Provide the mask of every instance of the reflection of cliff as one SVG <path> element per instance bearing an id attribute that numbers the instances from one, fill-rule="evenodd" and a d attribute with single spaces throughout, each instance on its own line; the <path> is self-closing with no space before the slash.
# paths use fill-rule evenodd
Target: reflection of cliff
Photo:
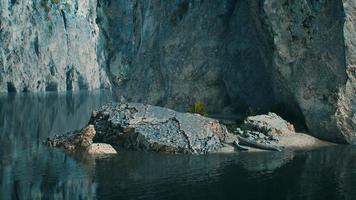
<path id="1" fill-rule="evenodd" d="M 356 183 L 355 158 L 356 149 L 340 147 L 322 149 L 304 153 L 273 153 L 269 152 L 232 154 L 220 154 L 205 156 L 177 155 L 171 155 L 137 152 L 122 152 L 113 159 L 99 159 L 87 166 L 96 178 L 96 183 L 98 184 L 97 195 L 101 197 L 130 198 L 152 198 L 158 197 L 168 198 L 179 197 L 179 199 L 230 199 L 235 198 L 256 199 L 330 199 L 353 199 L 356 195 L 352 188 Z"/>
<path id="2" fill-rule="evenodd" d="M 198 188 L 203 189 L 213 183 L 218 182 L 224 166 L 229 164 L 235 157 L 234 155 L 216 155 L 202 156 L 180 155 L 169 155 L 152 153 L 134 152 L 121 153 L 115 160 L 101 160 L 96 162 L 96 174 L 98 186 L 97 194 L 104 198 L 110 196 L 119 199 L 132 198 L 134 199 L 138 197 L 153 199 L 156 197 L 171 198 L 176 197 L 178 193 L 180 199 L 194 199 L 196 194 L 204 195 L 204 191 L 199 191 Z M 196 190 L 193 194 L 189 189 Z"/>
<path id="3" fill-rule="evenodd" d="M 211 199 L 215 199 L 219 196 L 239 197 L 239 193 L 231 193 L 236 191 L 238 185 L 245 187 L 253 187 L 257 184 L 258 180 L 252 182 L 248 180 L 256 173 L 260 178 L 264 179 L 269 178 L 271 183 L 275 181 L 275 177 L 268 175 L 281 168 L 287 163 L 291 161 L 288 154 L 281 153 L 277 154 L 270 153 L 242 154 L 212 154 L 208 156 L 176 155 L 169 155 L 152 153 L 134 152 L 121 153 L 114 160 L 97 160 L 95 164 L 95 173 L 97 178 L 98 188 L 97 194 L 103 198 L 114 195 L 114 197 L 119 199 L 127 197 L 135 198 L 139 197 L 152 198 L 158 195 L 168 198 L 178 196 L 182 199 L 194 199 L 198 198 Z M 285 167 L 284 173 L 287 174 L 289 168 Z M 259 165 L 258 170 L 253 164 Z M 292 161 L 291 166 L 296 165 Z"/>
<path id="4" fill-rule="evenodd" d="M 302 174 L 301 174 L 299 187 L 300 193 L 302 199 L 355 199 L 356 195 L 355 185 L 356 175 L 356 147 L 335 147 L 333 148 L 328 148 L 321 151 L 316 151 L 308 154 Z"/>
<path id="5" fill-rule="evenodd" d="M 236 182 L 235 187 L 245 188 L 239 193 L 243 196 L 253 196 L 253 199 L 266 199 L 266 198 L 281 199 L 355 199 L 356 195 L 355 187 L 356 171 L 355 167 L 356 163 L 356 148 L 347 146 L 336 146 L 303 153 L 299 153 L 295 154 L 293 160 L 286 163 L 273 170 L 261 168 L 254 177 L 242 175 L 233 178 L 240 180 Z M 272 159 L 272 156 L 267 154 L 264 156 L 260 155 L 260 159 L 254 159 L 255 165 L 260 167 L 264 160 L 270 159 L 270 164 L 275 163 L 279 159 Z M 248 172 L 255 169 L 254 165 L 250 162 L 248 166 L 244 165 L 243 169 L 248 175 Z M 251 182 L 255 183 L 252 189 L 245 189 Z M 225 170 L 232 171 L 231 167 Z M 252 159 L 246 156 L 247 160 L 252 160 Z M 241 162 L 247 162 L 243 158 Z M 261 195 L 257 198 L 255 196 Z M 228 171 L 225 173 L 230 174 Z M 239 174 L 245 174 L 243 172 Z M 231 179 L 231 184 L 233 183 Z"/>
<path id="6" fill-rule="evenodd" d="M 106 93 L 102 95 L 98 94 L 81 93 L 77 95 L 42 94 L 22 95 L 0 97 L 0 142 L 0 199 L 28 198 L 37 199 L 41 197 L 47 199 L 56 197 L 66 199 L 80 197 L 85 198 L 94 195 L 97 187 L 95 183 L 90 179 L 82 168 L 77 162 L 60 151 L 49 149 L 41 144 L 41 141 L 53 134 L 60 133 L 81 127 L 87 122 L 91 111 L 100 104 L 110 99 L 110 94 Z"/>

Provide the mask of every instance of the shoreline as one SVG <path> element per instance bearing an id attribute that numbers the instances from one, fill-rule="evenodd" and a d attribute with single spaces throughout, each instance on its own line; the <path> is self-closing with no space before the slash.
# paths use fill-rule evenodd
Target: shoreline
<path id="1" fill-rule="evenodd" d="M 282 146 L 284 147 L 282 151 L 298 151 L 311 150 L 320 148 L 324 147 L 340 145 L 338 144 L 322 140 L 304 133 L 296 132 L 296 133 L 288 135 L 283 136 L 279 136 L 279 139 L 278 146 Z M 242 146 L 247 149 L 249 150 L 247 151 L 240 151 L 236 150 L 236 147 L 230 144 L 227 144 L 219 151 L 215 153 L 238 153 L 242 152 L 246 153 L 265 152 L 271 151 L 272 152 L 271 150 L 266 150 L 252 147 L 248 146 Z"/>

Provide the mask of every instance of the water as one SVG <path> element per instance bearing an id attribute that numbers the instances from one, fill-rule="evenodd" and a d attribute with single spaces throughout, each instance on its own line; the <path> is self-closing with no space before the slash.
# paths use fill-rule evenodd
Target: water
<path id="1" fill-rule="evenodd" d="M 110 92 L 99 91 L 94 93 L 64 94 L 26 94 L 0 97 L 0 199 L 158 199 L 323 199 L 356 199 L 356 148 L 349 146 L 330 147 L 312 151 L 295 153 L 287 152 L 246 153 L 234 154 L 219 154 L 203 156 L 172 155 L 138 152 L 120 152 L 119 155 L 107 157 L 94 157 L 69 155 L 58 149 L 51 149 L 41 144 L 42 140 L 57 133 L 61 133 L 83 127 L 88 121 L 90 112 L 100 105 L 112 100 Z"/>

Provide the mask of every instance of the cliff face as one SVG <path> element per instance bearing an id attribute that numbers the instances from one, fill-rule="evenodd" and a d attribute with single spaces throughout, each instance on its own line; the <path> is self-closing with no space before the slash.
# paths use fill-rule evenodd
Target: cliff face
<path id="1" fill-rule="evenodd" d="M 68 0 L 64 1 L 54 0 L 35 0 L 31 1 L 9 0 L 0 0 L 0 43 L 1 47 L 0 52 L 0 92 L 51 91 L 59 91 L 85 89 L 92 89 L 102 87 L 108 87 L 110 84 L 104 70 L 99 64 L 101 57 L 97 54 L 99 30 L 95 22 L 96 16 L 96 0 Z"/>
<path id="2" fill-rule="evenodd" d="M 264 7 L 270 32 L 273 36 L 273 52 L 271 65 L 274 94 L 278 100 L 287 104 L 293 100 L 301 111 L 305 119 L 306 124 L 310 132 L 318 137 L 334 141 L 355 143 L 356 129 L 356 84 L 355 79 L 356 39 L 355 18 L 356 4 L 353 0 L 341 1 L 296 1 L 292 3 L 271 0 L 264 2 Z"/>
<path id="3" fill-rule="evenodd" d="M 355 27 L 356 21 L 356 2 L 351 0 L 343 1 L 345 16 L 345 21 L 343 30 L 344 36 L 345 53 L 346 67 L 346 80 L 345 85 L 342 86 L 339 94 L 339 98 L 337 104 L 337 111 L 335 115 L 336 120 L 338 129 L 341 131 L 343 136 L 346 136 L 346 139 L 349 143 L 356 144 L 356 25 Z"/>
<path id="4" fill-rule="evenodd" d="M 113 82 L 119 89 L 119 93 L 125 95 L 134 101 L 146 102 L 185 110 L 196 101 L 203 101 L 211 111 L 231 110 L 251 107 L 255 109 L 272 110 L 304 120 L 311 133 L 321 138 L 342 142 L 354 142 L 355 132 L 355 55 L 355 1 L 297 1 L 263 0 L 245 1 L 235 0 L 213 1 L 133 1 L 104 1 L 99 8 L 108 12 L 99 24 L 109 42 L 107 43 L 110 56 L 107 63 L 112 75 Z"/>
<path id="5" fill-rule="evenodd" d="M 347 88 L 347 82 L 351 82 L 347 72 L 352 66 L 347 63 L 351 60 L 346 55 L 347 48 L 355 48 L 349 40 L 344 28 L 350 25 L 352 19 L 344 16 L 349 14 L 343 10 L 353 8 L 345 1 L 344 6 L 342 1 L 295 1 L 292 3 L 271 0 L 264 3 L 264 10 L 266 14 L 266 18 L 270 31 L 273 36 L 273 44 L 274 50 L 271 58 L 271 65 L 274 94 L 278 100 L 287 104 L 294 101 L 301 111 L 304 117 L 310 132 L 322 138 L 338 141 L 353 140 L 352 138 L 355 134 L 356 129 L 352 129 L 342 131 L 344 125 L 340 125 L 340 121 L 348 119 L 350 124 L 355 125 L 355 119 L 351 110 L 353 106 L 350 101 L 356 93 L 352 92 L 352 88 Z M 355 86 L 356 82 L 350 83 Z"/>
<path id="6" fill-rule="evenodd" d="M 108 44 L 109 54 L 108 64 L 113 76 L 113 83 L 119 87 L 119 91 L 135 101 L 147 102 L 185 110 L 196 101 L 203 101 L 212 112 L 217 112 L 230 105 L 237 108 L 249 106 L 267 109 L 274 101 L 270 79 L 268 77 L 269 71 L 262 57 L 260 48 L 263 48 L 252 17 L 254 11 L 246 1 L 235 1 L 231 0 L 217 1 L 144 1 L 133 1 L 106 1 L 100 5 L 101 9 L 106 11 L 106 16 L 100 18 L 98 25 L 102 28 L 103 32 L 109 40 Z"/>
<path id="7" fill-rule="evenodd" d="M 145 102 L 186 111 L 194 102 L 202 101 L 211 112 L 237 112 L 251 108 L 264 111 L 271 111 L 303 121 L 313 135 L 334 141 L 356 143 L 356 82 L 355 78 L 356 68 L 356 3 L 352 0 L 337 1 L 319 0 L 292 1 L 286 0 L 223 0 L 219 1 L 203 0 L 97 0 L 42 0 L 27 2 L 0 0 L 1 16 L 1 30 L 0 91 L 28 91 L 92 89 L 109 86 L 108 77 L 119 95 L 123 95 L 132 101 Z"/>

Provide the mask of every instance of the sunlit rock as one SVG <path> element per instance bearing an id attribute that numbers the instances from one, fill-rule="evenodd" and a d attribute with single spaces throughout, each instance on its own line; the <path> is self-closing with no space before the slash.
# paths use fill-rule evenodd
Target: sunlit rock
<path id="1" fill-rule="evenodd" d="M 275 136 L 288 135 L 295 133 L 295 130 L 293 125 L 274 113 L 269 113 L 266 115 L 262 115 L 250 116 L 245 120 L 243 125 L 241 126 L 245 129 L 254 130 L 254 131 L 258 131 L 266 135 L 272 136 L 275 135 Z"/>
<path id="2" fill-rule="evenodd" d="M 89 146 L 88 146 L 86 150 L 88 154 L 117 154 L 117 152 L 110 144 L 100 143 L 94 143 Z"/>

